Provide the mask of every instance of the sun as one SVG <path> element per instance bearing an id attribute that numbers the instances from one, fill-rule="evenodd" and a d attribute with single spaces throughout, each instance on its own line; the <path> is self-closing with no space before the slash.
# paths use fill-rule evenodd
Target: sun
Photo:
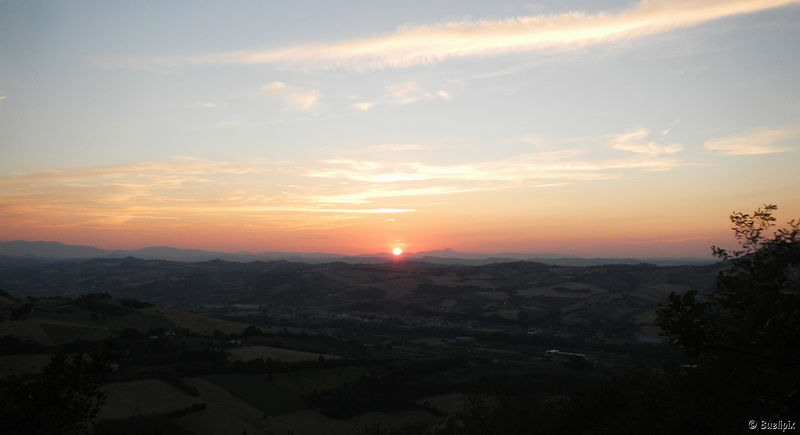
<path id="1" fill-rule="evenodd" d="M 392 252 L 393 252 L 394 255 L 398 256 L 402 254 L 403 252 L 401 248 L 394 248 Z"/>

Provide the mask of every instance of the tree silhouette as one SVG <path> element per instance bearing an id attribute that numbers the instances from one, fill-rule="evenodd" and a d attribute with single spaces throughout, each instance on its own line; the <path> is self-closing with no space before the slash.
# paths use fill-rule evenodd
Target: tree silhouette
<path id="1" fill-rule="evenodd" d="M 449 420 L 439 434 L 503 434 L 526 433 L 555 434 L 568 433 L 591 434 L 662 434 L 685 433 L 724 434 L 750 431 L 750 423 L 762 428 L 762 422 L 796 421 L 800 400 L 800 222 L 790 221 L 786 227 L 768 234 L 774 225 L 775 205 L 766 205 L 752 214 L 735 213 L 730 216 L 740 249 L 730 251 L 714 246 L 712 253 L 724 261 L 724 268 L 719 272 L 714 290 L 706 295 L 693 290 L 682 295 L 671 292 L 667 305 L 658 309 L 657 318 L 662 331 L 692 364 L 665 363 L 665 372 L 658 374 L 636 367 L 628 374 L 558 397 L 537 395 L 536 391 L 500 391 L 484 396 L 466 396 L 463 411 Z"/>
<path id="2" fill-rule="evenodd" d="M 26 381 L 16 379 L 7 382 L 5 396 L 0 404 L 0 432 L 4 434 L 53 434 L 82 433 L 86 431 L 90 421 L 96 416 L 105 401 L 105 395 L 99 388 L 105 383 L 111 359 L 111 344 L 107 343 L 101 351 L 90 354 L 88 360 L 82 353 L 71 357 L 62 352 L 57 352 L 43 369 L 42 375 L 38 378 Z"/>
<path id="3" fill-rule="evenodd" d="M 760 418 L 765 420 L 790 417 L 789 413 L 800 409 L 798 394 L 800 387 L 800 222 L 790 221 L 787 226 L 767 235 L 776 220 L 772 215 L 778 206 L 766 205 L 752 214 L 734 213 L 730 218 L 741 249 L 730 251 L 714 246 L 711 252 L 729 265 L 718 274 L 715 290 L 704 298 L 694 290 L 681 295 L 669 294 L 668 306 L 658 309 L 658 320 L 663 333 L 695 364 L 705 381 L 716 383 L 721 388 L 714 390 L 724 395 L 727 402 L 737 402 L 742 409 L 754 415 L 761 410 Z"/>

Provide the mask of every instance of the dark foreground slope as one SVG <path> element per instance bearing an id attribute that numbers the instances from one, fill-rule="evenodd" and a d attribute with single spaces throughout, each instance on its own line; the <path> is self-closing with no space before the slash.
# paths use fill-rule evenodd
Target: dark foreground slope
<path id="1" fill-rule="evenodd" d="M 574 366 L 531 356 L 543 354 L 528 344 L 493 340 L 487 335 L 469 340 L 451 339 L 430 328 L 426 336 L 357 333 L 329 328 L 325 333 L 281 327 L 269 328 L 232 322 L 126 299 L 116 299 L 104 293 L 85 295 L 75 299 L 16 297 L 3 292 L 0 307 L 0 366 L 2 414 L 23 385 L 40 382 L 42 368 L 53 374 L 53 352 L 92 352 L 112 341 L 114 357 L 104 367 L 109 369 L 102 391 L 106 399 L 94 421 L 97 433 L 127 433 L 158 430 L 162 433 L 353 433 L 378 417 L 384 426 L 417 432 L 447 420 L 462 407 L 463 393 L 512 380 L 547 394 L 560 394 L 607 379 L 609 375 L 581 363 Z M 27 421 L 37 423 L 47 411 L 45 403 Z M 15 415 L 14 422 L 25 421 L 24 415 Z M 55 390 L 47 397 L 60 397 Z"/>
<path id="2" fill-rule="evenodd" d="M 661 267 L 646 264 L 585 267 L 556 266 L 533 262 L 513 262 L 474 266 L 442 265 L 409 261 L 378 264 L 355 264 L 339 263 L 311 264 L 280 261 L 243 263 L 219 261 L 187 263 L 129 258 L 122 259 L 100 259 L 80 261 L 40 262 L 29 260 L 0 262 L 0 286 L 17 295 L 75 297 L 89 293 L 105 292 L 113 296 L 218 315 L 243 315 L 252 322 L 281 322 L 288 325 L 307 326 L 349 317 L 369 318 L 377 322 L 412 326 L 451 324 L 464 327 L 477 323 L 534 328 L 562 326 L 597 330 L 603 333 L 654 336 L 657 332 L 652 330 L 654 310 L 669 292 L 683 293 L 693 288 L 704 292 L 712 286 L 718 265 Z"/>
<path id="3" fill-rule="evenodd" d="M 680 357 L 659 339 L 653 312 L 670 291 L 680 292 L 711 287 L 717 267 L 659 267 L 645 264 L 587 267 L 550 266 L 529 261 L 473 266 L 438 265 L 421 262 L 375 264 L 265 262 L 241 263 L 218 261 L 187 263 L 127 258 L 53 262 L 30 260 L 4 261 L 0 266 L 0 286 L 6 290 L 0 310 L 0 334 L 3 338 L 2 375 L 7 380 L 26 379 L 48 362 L 52 351 L 89 352 L 111 338 L 119 355 L 104 391 L 108 399 L 97 418 L 97 433 L 120 433 L 121 428 L 155 425 L 164 433 L 352 433 L 375 422 L 398 433 L 457 433 L 484 400 L 488 409 L 498 409 L 496 401 L 509 396 L 519 405 L 539 401 L 543 413 L 557 399 L 637 370 L 658 370 Z M 519 430 L 526 420 L 514 420 Z"/>

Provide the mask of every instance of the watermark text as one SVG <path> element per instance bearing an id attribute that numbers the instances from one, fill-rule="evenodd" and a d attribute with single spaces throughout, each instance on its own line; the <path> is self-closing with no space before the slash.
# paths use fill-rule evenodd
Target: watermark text
<path id="1" fill-rule="evenodd" d="M 796 423 L 792 421 L 763 421 L 749 420 L 748 427 L 752 430 L 758 429 L 765 430 L 779 430 L 783 432 L 787 430 L 795 430 Z"/>

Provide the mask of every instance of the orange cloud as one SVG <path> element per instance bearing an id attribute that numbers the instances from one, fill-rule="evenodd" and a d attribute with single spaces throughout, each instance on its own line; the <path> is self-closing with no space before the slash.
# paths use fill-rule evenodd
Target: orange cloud
<path id="1" fill-rule="evenodd" d="M 318 186 L 288 186 L 279 178 L 285 175 L 286 167 L 253 164 L 247 166 L 185 158 L 166 162 L 70 171 L 48 171 L 0 179 L 0 218 L 7 224 L 47 227 L 84 226 L 103 227 L 125 225 L 139 225 L 144 221 L 152 223 L 158 219 L 162 227 L 201 224 L 213 227 L 223 222 L 237 226 L 258 226 L 275 229 L 290 229 L 302 226 L 320 228 L 341 226 L 343 220 L 361 214 L 386 214 L 412 212 L 411 208 L 376 205 L 361 196 L 359 201 L 339 191 L 321 195 L 324 190 Z M 286 189 L 300 193 L 289 194 Z"/>
<path id="2" fill-rule="evenodd" d="M 787 128 L 782 128 L 762 129 L 755 131 L 745 133 L 741 135 L 713 139 L 709 140 L 704 143 L 705 148 L 713 151 L 717 151 L 727 155 L 757 155 L 778 153 L 792 151 L 796 150 L 796 147 L 786 146 L 790 144 L 797 145 L 800 140 L 800 128 L 796 127 L 791 127 Z"/>
<path id="3" fill-rule="evenodd" d="M 359 110 L 366 111 L 377 105 L 404 105 L 426 100 L 439 99 L 448 101 L 453 98 L 447 91 L 441 90 L 434 92 L 430 92 L 420 87 L 418 83 L 411 81 L 396 83 L 385 86 L 389 98 L 381 101 L 361 102 L 354 104 L 353 107 Z"/>
<path id="4" fill-rule="evenodd" d="M 404 27 L 391 34 L 340 42 L 298 45 L 259 51 L 242 51 L 201 55 L 179 58 L 122 58 L 108 62 L 115 66 L 169 68 L 207 64 L 255 64 L 274 63 L 291 64 L 306 67 L 343 67 L 357 70 L 410 67 L 414 65 L 440 62 L 447 59 L 496 55 L 537 50 L 571 50 L 588 46 L 638 38 L 701 24 L 712 20 L 795 4 L 800 0 L 645 0 L 627 10 L 616 13 L 602 13 L 590 15 L 580 12 L 511 18 L 506 20 L 488 20 L 472 22 L 453 22 L 435 25 Z"/>
<path id="5" fill-rule="evenodd" d="M 550 196 L 547 191 L 568 189 L 571 184 L 629 177 L 639 171 L 666 170 L 688 164 L 682 160 L 656 153 L 635 152 L 618 158 L 594 160 L 591 147 L 535 152 L 493 160 L 442 164 L 420 160 L 417 154 L 443 151 L 418 144 L 386 144 L 351 152 L 350 156 L 313 162 L 282 162 L 254 161 L 243 163 L 212 162 L 194 158 L 68 171 L 45 171 L 0 179 L 0 217 L 5 225 L 0 237 L 34 231 L 37 239 L 49 234 L 110 234 L 118 230 L 132 237 L 146 236 L 163 243 L 183 237 L 181 246 L 191 246 L 218 233 L 235 234 L 248 241 L 244 234 L 252 234 L 252 241 L 276 237 L 289 243 L 292 237 L 329 235 L 332 243 L 369 253 L 367 244 L 382 237 L 400 237 L 386 231 L 389 224 L 428 248 L 433 248 L 437 232 L 451 235 L 458 231 L 454 223 L 478 233 L 481 222 L 493 222 L 485 230 L 488 235 L 495 229 L 498 210 L 508 209 L 511 216 L 529 216 L 529 212 L 514 211 L 522 195 Z M 594 142 L 602 152 L 609 137 L 582 138 L 581 142 Z M 364 238 L 364 246 L 342 239 L 347 237 Z M 475 210 L 474 203 L 487 203 L 479 210 Z M 479 216 L 484 211 L 492 211 L 492 216 Z"/>
<path id="6" fill-rule="evenodd" d="M 523 186 L 544 188 L 563 187 L 571 183 L 620 178 L 634 171 L 666 170 L 688 164 L 673 158 L 666 158 L 656 153 L 635 152 L 632 156 L 594 161 L 588 158 L 589 149 L 572 149 L 524 154 L 491 161 L 438 164 L 416 161 L 384 160 L 389 152 L 410 153 L 426 149 L 420 145 L 386 145 L 365 150 L 383 157 L 379 159 L 338 158 L 304 164 L 259 162 L 240 164 L 213 162 L 190 158 L 123 166 L 94 168 L 72 171 L 47 171 L 0 179 L 0 217 L 6 222 L 34 221 L 40 226 L 84 225 L 109 226 L 160 220 L 167 226 L 190 222 L 217 225 L 224 221 L 229 225 L 257 225 L 266 228 L 295 228 L 301 215 L 309 222 L 304 225 L 325 228 L 341 225 L 359 216 L 412 213 L 429 204 L 444 200 L 451 201 L 454 194 L 503 191 Z"/>
<path id="7" fill-rule="evenodd" d="M 309 90 L 287 85 L 279 81 L 275 81 L 261 87 L 261 89 L 269 95 L 281 98 L 286 102 L 287 108 L 305 111 L 313 110 L 321 97 L 321 93 L 317 90 Z"/>
<path id="8" fill-rule="evenodd" d="M 673 154 L 681 151 L 683 147 L 677 144 L 670 144 L 662 145 L 654 141 L 644 141 L 651 133 L 646 129 L 639 129 L 610 137 L 609 141 L 612 147 L 617 150 L 633 152 L 633 153 L 650 155 Z"/>

